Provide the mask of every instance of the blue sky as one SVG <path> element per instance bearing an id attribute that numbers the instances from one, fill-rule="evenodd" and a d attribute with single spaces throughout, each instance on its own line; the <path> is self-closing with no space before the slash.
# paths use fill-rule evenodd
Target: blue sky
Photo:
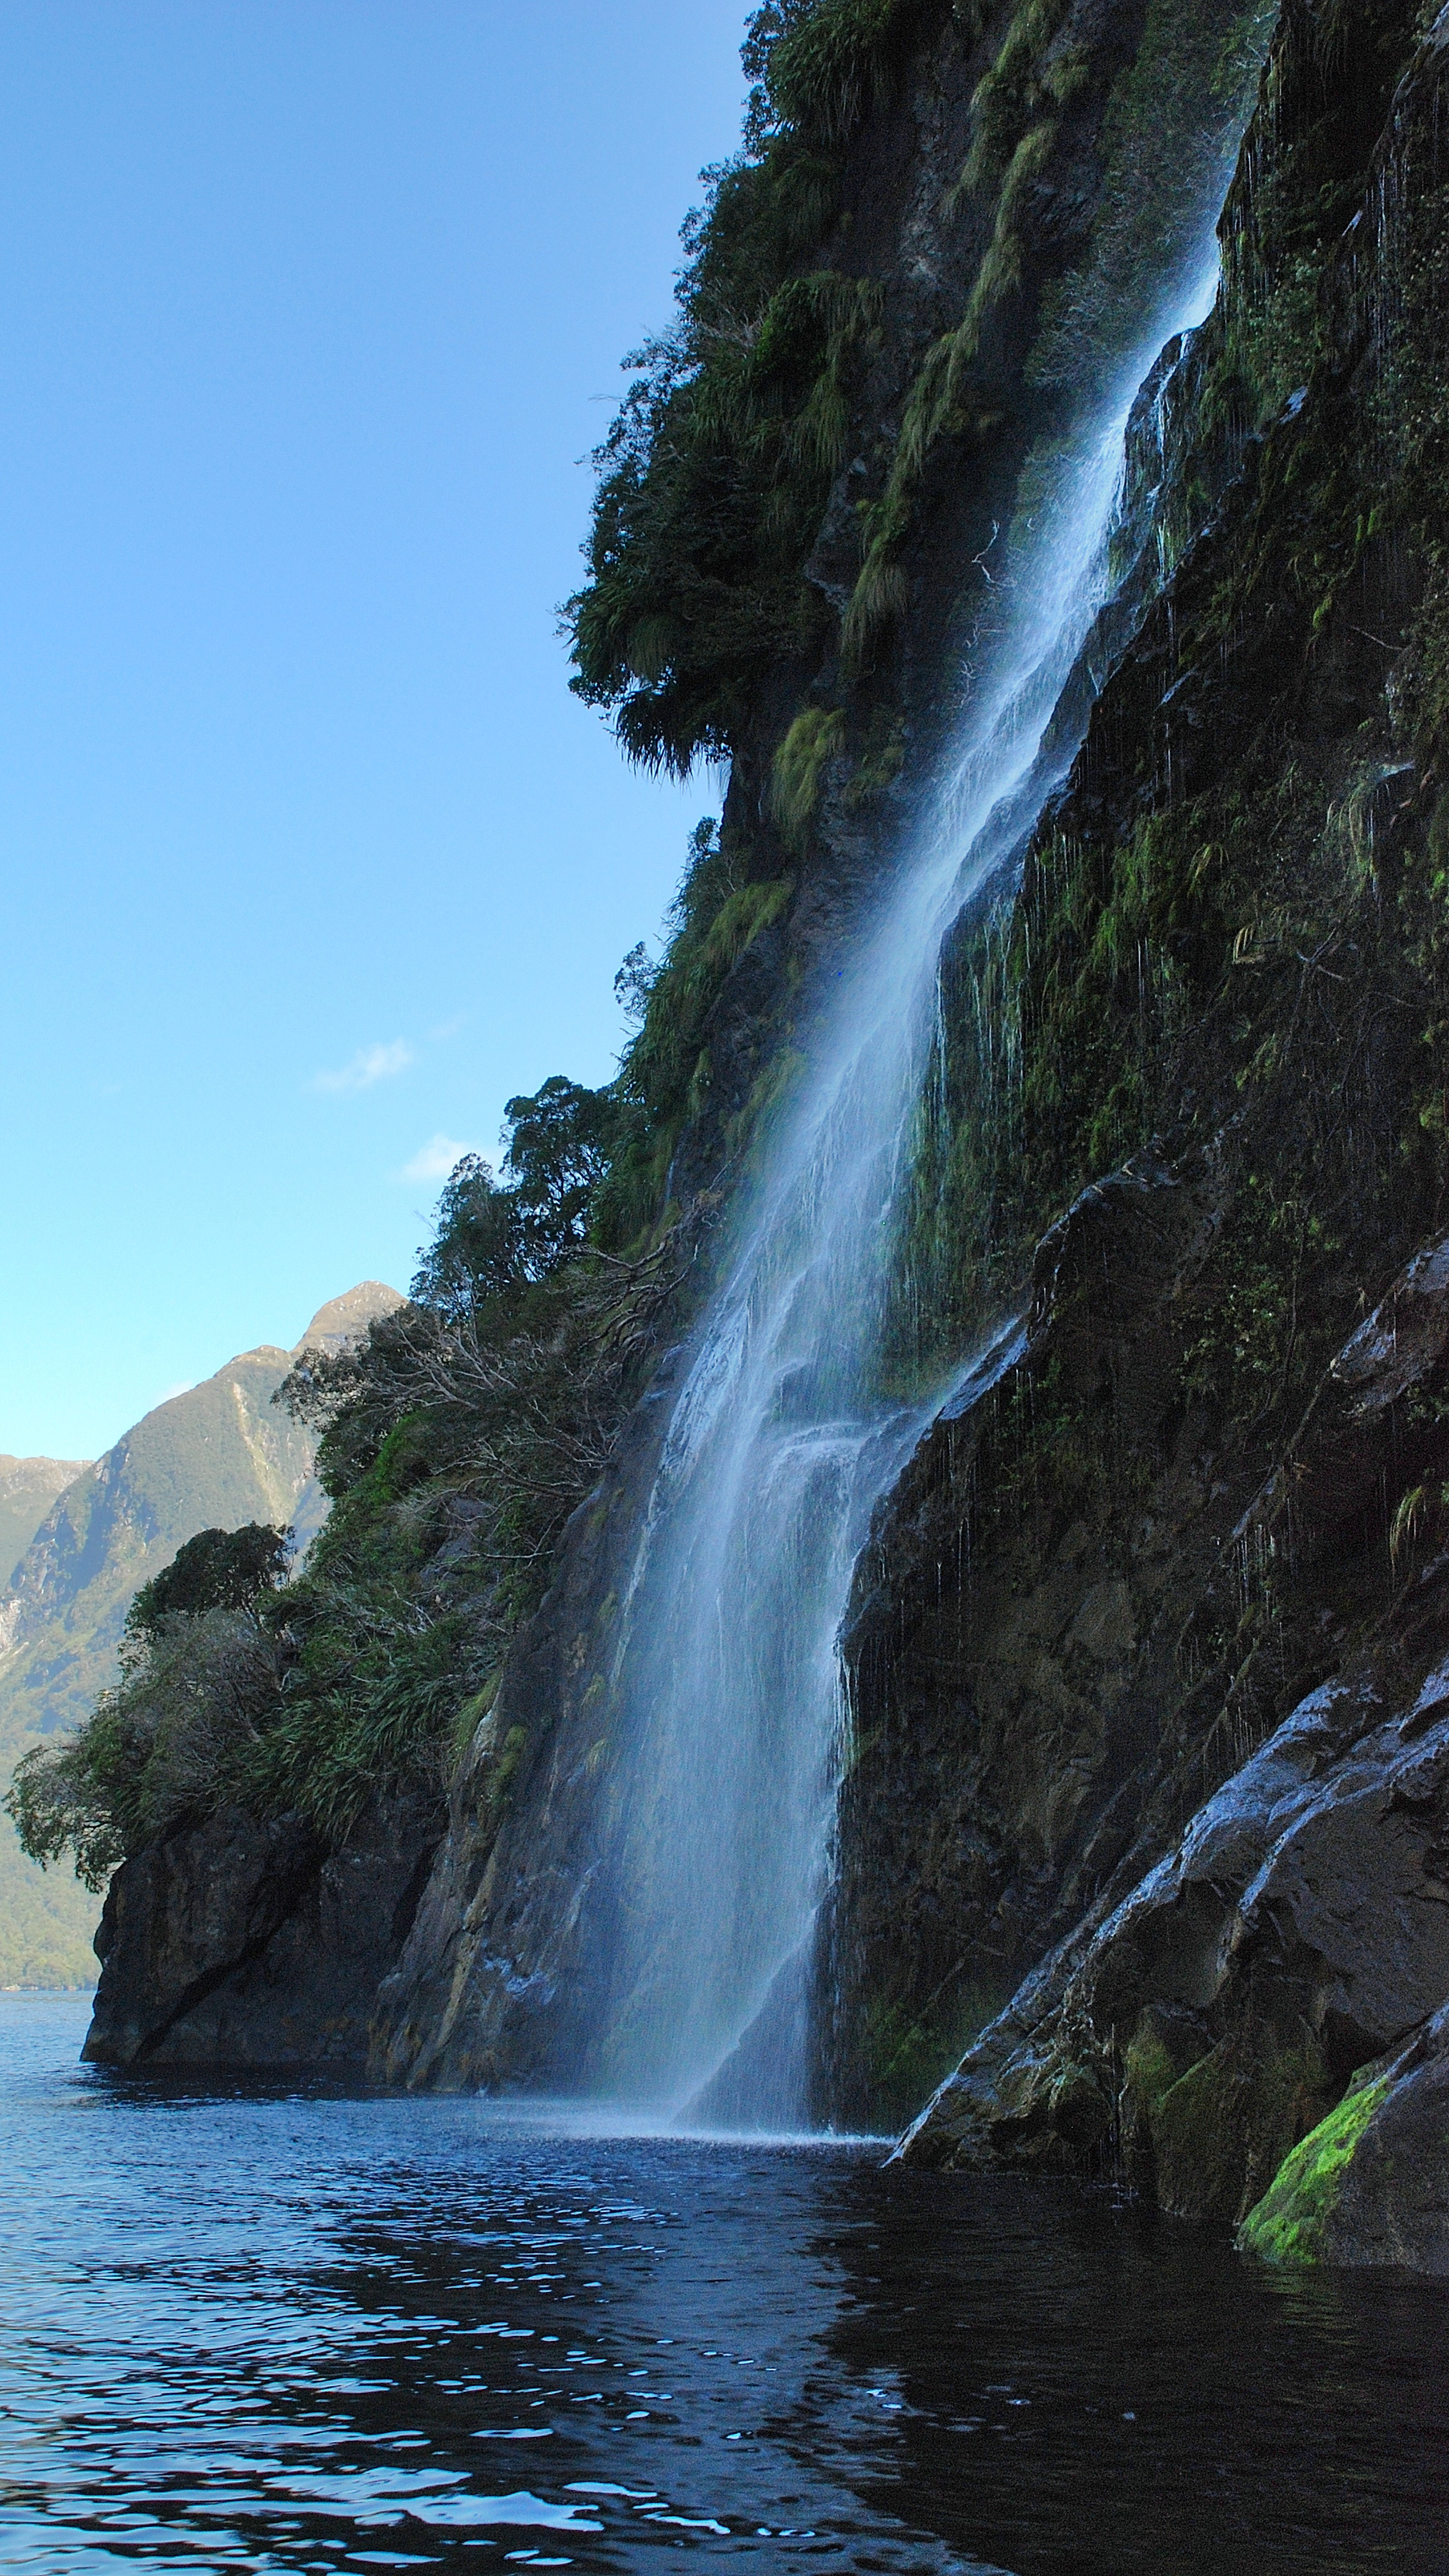
<path id="1" fill-rule="evenodd" d="M 154 1402 L 258 1341 L 292 1342 L 320 1302 L 367 1275 L 405 1286 L 452 1148 L 495 1146 L 504 1098 L 556 1072 L 605 1079 L 622 1036 L 611 980 L 624 951 L 659 927 L 693 821 L 717 800 L 708 775 L 680 789 L 628 771 L 604 723 L 569 696 L 554 612 L 579 575 L 595 445 L 623 384 L 618 360 L 668 314 L 680 219 L 739 132 L 741 0 L 13 0 L 0 16 L 0 827 L 5 1256 L 0 1265 L 0 1451 L 95 1455 Z"/>

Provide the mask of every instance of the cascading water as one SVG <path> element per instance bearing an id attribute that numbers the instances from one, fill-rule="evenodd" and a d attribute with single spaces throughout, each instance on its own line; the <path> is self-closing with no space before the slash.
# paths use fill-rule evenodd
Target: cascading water
<path id="1" fill-rule="evenodd" d="M 810 1936 L 827 1868 L 842 1733 L 836 1641 L 872 1510 L 943 1400 L 973 1401 L 1020 1345 L 1001 1321 L 953 1377 L 908 1404 L 890 1395 L 883 1360 L 889 1293 L 916 1113 L 932 1049 L 941 945 L 964 907 L 1002 867 L 1074 757 L 1083 728 L 1062 715 L 1062 693 L 1110 590 L 1109 563 L 1132 402 L 1163 342 L 1202 321 L 1217 285 L 1216 248 L 1198 252 L 1191 282 L 1168 283 L 1152 329 L 1035 483 L 1041 497 L 1002 546 L 956 743 L 922 826 L 862 929 L 816 1028 L 810 1066 L 738 1229 L 734 1259 L 696 1335 L 672 1417 L 621 1615 L 613 1683 L 628 1753 L 614 1792 L 621 1829 L 611 2012 L 599 2077 L 615 2096 L 750 2127 L 795 2127 L 806 2117 Z"/>

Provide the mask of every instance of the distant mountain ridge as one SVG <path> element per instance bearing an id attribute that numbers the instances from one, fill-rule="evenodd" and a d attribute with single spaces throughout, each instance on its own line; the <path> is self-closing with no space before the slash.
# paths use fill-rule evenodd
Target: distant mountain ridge
<path id="1" fill-rule="evenodd" d="M 229 1361 L 211 1377 L 152 1410 L 97 1461 L 67 1470 L 62 1462 L 0 1461 L 0 1466 L 51 1467 L 64 1481 L 46 1507 L 35 1477 L 25 1489 L 41 1503 L 0 1606 L 0 1773 L 5 1777 L 26 1745 L 80 1720 L 113 1676 L 126 1613 L 135 1592 L 198 1530 L 257 1521 L 294 1526 L 304 1546 L 320 1526 L 327 1506 L 313 1475 L 313 1435 L 271 1402 L 297 1353 L 308 1347 L 337 1347 L 402 1302 L 396 1290 L 369 1280 L 322 1306 L 292 1350 L 264 1344 Z M 89 1943 L 100 1902 L 58 1871 L 42 1874 L 23 1858 L 8 1822 L 0 1819 L 0 1985 L 86 1982 L 95 1972 Z"/>
<path id="2" fill-rule="evenodd" d="M 40 1524 L 59 1495 L 91 1463 L 87 1460 L 64 1460 L 35 1456 L 22 1458 L 0 1452 L 0 1593 L 4 1590 Z"/>

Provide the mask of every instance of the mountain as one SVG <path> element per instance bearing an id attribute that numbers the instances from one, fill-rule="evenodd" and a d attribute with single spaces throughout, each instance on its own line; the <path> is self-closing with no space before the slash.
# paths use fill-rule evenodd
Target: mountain
<path id="1" fill-rule="evenodd" d="M 297 1353 L 306 1347 L 336 1347 L 402 1301 L 395 1290 L 366 1281 L 320 1308 L 293 1351 L 265 1344 L 231 1359 L 213 1377 L 155 1408 L 93 1464 L 0 1460 L 0 1491 L 18 1523 L 31 1498 L 35 1504 L 9 1590 L 0 1602 L 0 1770 L 5 1777 L 27 1745 L 79 1721 L 114 1674 L 124 1619 L 134 1593 L 199 1529 L 258 1521 L 294 1526 L 304 1545 L 321 1525 L 327 1507 L 313 1476 L 314 1438 L 270 1401 Z M 55 1869 L 43 1874 L 21 1855 L 8 1820 L 0 1820 L 0 1986 L 88 1983 L 95 1973 L 90 1943 L 99 1901 Z"/>
<path id="2" fill-rule="evenodd" d="M 0 1453 L 0 1581 L 9 1577 L 39 1526 L 61 1493 L 90 1462 L 83 1460 L 64 1461 L 41 1457 L 21 1458 Z"/>

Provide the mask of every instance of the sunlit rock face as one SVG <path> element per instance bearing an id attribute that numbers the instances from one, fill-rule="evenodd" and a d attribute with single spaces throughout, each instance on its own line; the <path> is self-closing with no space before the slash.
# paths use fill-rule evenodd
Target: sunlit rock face
<path id="1" fill-rule="evenodd" d="M 0 1567 L 7 1570 L 0 1580 L 7 1581 L 44 1518 L 67 1487 L 90 1462 L 83 1460 L 64 1461 L 39 1457 L 22 1458 L 0 1454 Z"/>

